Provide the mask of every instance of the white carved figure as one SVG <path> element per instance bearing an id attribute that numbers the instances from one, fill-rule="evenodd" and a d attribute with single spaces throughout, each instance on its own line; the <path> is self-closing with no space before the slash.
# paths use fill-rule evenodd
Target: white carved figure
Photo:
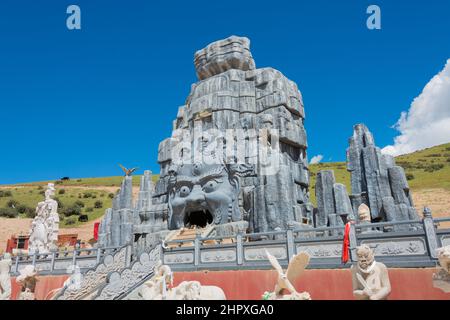
<path id="1" fill-rule="evenodd" d="M 155 267 L 155 274 L 153 278 L 146 282 L 144 284 L 139 293 L 140 297 L 144 300 L 226 300 L 226 296 L 222 289 L 216 286 L 203 286 L 197 281 L 186 281 L 182 282 L 176 287 L 170 288 L 173 284 L 173 274 L 169 266 L 163 265 L 160 260 L 159 262 Z"/>
<path id="2" fill-rule="evenodd" d="M 16 278 L 16 282 L 21 285 L 21 292 L 19 293 L 18 300 L 35 300 L 35 296 L 34 294 L 37 281 L 37 274 L 35 269 L 33 265 L 28 265 L 18 272 L 21 274 Z"/>
<path id="3" fill-rule="evenodd" d="M 30 231 L 29 250 L 30 254 L 37 253 L 47 253 L 57 247 L 58 234 L 59 230 L 58 202 L 53 199 L 55 192 L 54 184 L 49 183 L 45 195 L 45 200 L 38 203 L 36 210 L 36 216 L 32 222 Z"/>
<path id="4" fill-rule="evenodd" d="M 360 221 L 363 222 L 370 223 L 371 221 L 370 209 L 367 205 L 363 203 L 358 208 L 358 216 Z"/>
<path id="5" fill-rule="evenodd" d="M 9 253 L 5 253 L 2 260 L 0 260 L 0 300 L 9 300 L 11 295 L 11 288 L 10 269 L 11 263 L 12 265 L 11 257 Z"/>
<path id="6" fill-rule="evenodd" d="M 387 267 L 382 263 L 375 261 L 373 250 L 368 246 L 364 244 L 356 248 L 357 257 L 358 261 L 357 264 L 351 267 L 353 291 L 354 297 L 359 300 L 383 300 L 387 298 L 391 291 L 391 287 Z"/>
<path id="7" fill-rule="evenodd" d="M 308 292 L 304 292 L 300 293 L 296 290 L 292 283 L 302 274 L 306 267 L 309 263 L 310 257 L 306 252 L 302 252 L 292 257 L 291 261 L 290 261 L 286 272 L 284 272 L 277 259 L 266 250 L 266 254 L 270 262 L 273 267 L 278 273 L 278 279 L 273 292 L 266 292 L 262 295 L 264 300 L 312 300 Z M 287 294 L 283 294 L 284 289 L 288 290 L 291 293 Z"/>
<path id="8" fill-rule="evenodd" d="M 440 289 L 446 293 L 450 293 L 450 245 L 444 247 L 436 249 L 440 266 L 437 273 L 433 273 L 433 286 Z"/>

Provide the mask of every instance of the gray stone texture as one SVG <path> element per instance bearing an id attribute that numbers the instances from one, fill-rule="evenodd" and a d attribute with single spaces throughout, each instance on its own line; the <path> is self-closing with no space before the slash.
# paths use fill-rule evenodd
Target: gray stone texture
<path id="1" fill-rule="evenodd" d="M 239 185 L 239 203 L 242 219 L 248 221 L 250 232 L 262 232 L 282 228 L 286 228 L 288 221 L 295 221 L 312 226 L 312 207 L 309 200 L 309 179 L 306 154 L 307 143 L 306 132 L 303 124 L 305 119 L 302 97 L 295 83 L 288 79 L 280 72 L 272 68 L 256 68 L 249 47 L 251 42 L 246 38 L 233 36 L 224 40 L 217 41 L 196 52 L 194 61 L 199 82 L 194 83 L 184 105 L 179 107 L 173 130 L 172 137 L 160 142 L 158 160 L 161 167 L 160 180 L 156 183 L 153 204 L 170 204 L 170 171 L 174 166 L 173 151 L 182 129 L 187 130 L 193 137 L 198 129 L 202 134 L 211 128 L 223 132 L 228 129 L 238 129 L 247 140 L 242 149 L 237 152 L 247 164 L 255 164 L 255 174 L 251 176 L 241 177 Z M 280 169 L 275 175 L 265 174 L 258 150 L 251 142 L 261 137 L 252 135 L 251 129 L 265 129 L 278 129 L 281 154 Z M 205 148 L 196 146 L 194 139 L 186 146 L 187 153 L 191 158 L 195 152 L 202 153 Z"/>
<path id="2" fill-rule="evenodd" d="M 395 161 L 393 157 L 388 155 L 383 155 L 378 147 L 376 147 L 372 134 L 364 124 L 358 124 L 354 126 L 353 135 L 349 140 L 349 147 L 347 150 L 347 169 L 351 175 L 351 182 L 352 194 L 350 197 L 354 209 L 358 207 L 362 202 L 370 207 L 372 221 L 402 221 L 412 219 L 419 219 L 414 208 L 409 188 L 403 168 L 395 165 Z M 403 229 L 412 228 L 407 226 L 398 226 L 397 228 Z"/>

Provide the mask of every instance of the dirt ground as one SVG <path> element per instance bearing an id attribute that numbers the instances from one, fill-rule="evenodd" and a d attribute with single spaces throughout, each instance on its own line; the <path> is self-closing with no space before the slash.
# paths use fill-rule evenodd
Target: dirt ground
<path id="1" fill-rule="evenodd" d="M 419 214 L 422 214 L 424 206 L 428 206 L 432 211 L 433 217 L 439 217 L 450 216 L 450 191 L 443 189 L 425 189 L 413 191 L 413 200 Z M 3 252 L 6 248 L 6 241 L 13 234 L 28 234 L 32 219 L 23 218 L 12 219 L 4 218 L 0 218 L 0 252 Z M 87 241 L 93 237 L 93 231 L 95 222 L 102 220 L 98 219 L 87 223 L 75 228 L 64 228 L 60 229 L 60 234 L 70 234 L 74 233 L 78 234 L 78 238 Z M 116 187 L 97 187 L 97 188 L 111 192 L 115 192 Z M 139 191 L 139 187 L 132 187 L 135 200 Z M 450 222 L 440 226 L 450 228 Z"/>

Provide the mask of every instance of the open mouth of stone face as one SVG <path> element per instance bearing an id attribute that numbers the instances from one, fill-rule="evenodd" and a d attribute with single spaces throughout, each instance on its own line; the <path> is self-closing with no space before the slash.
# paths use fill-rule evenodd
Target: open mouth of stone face
<path id="1" fill-rule="evenodd" d="M 212 223 L 213 221 L 213 214 L 207 209 L 198 209 L 196 210 L 190 210 L 186 211 L 184 219 L 184 224 L 186 227 L 190 227 L 195 226 L 203 228 Z"/>

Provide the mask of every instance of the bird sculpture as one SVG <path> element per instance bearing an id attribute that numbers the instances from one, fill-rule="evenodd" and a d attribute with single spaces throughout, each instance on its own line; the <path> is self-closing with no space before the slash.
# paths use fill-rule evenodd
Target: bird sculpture
<path id="1" fill-rule="evenodd" d="M 125 174 L 125 176 L 131 176 L 138 168 L 139 167 L 128 169 L 123 166 L 124 165 L 119 164 L 119 165 L 124 172 Z"/>
<path id="2" fill-rule="evenodd" d="M 292 283 L 302 274 L 306 267 L 309 263 L 310 257 L 306 252 L 302 252 L 296 255 L 294 255 L 289 263 L 287 270 L 284 272 L 277 259 L 266 250 L 266 254 L 271 264 L 278 274 L 278 278 L 273 292 L 266 292 L 264 296 L 268 299 L 284 299 L 307 300 L 311 299 L 308 292 L 298 293 Z M 283 296 L 283 289 L 287 290 L 291 293 Z"/>

